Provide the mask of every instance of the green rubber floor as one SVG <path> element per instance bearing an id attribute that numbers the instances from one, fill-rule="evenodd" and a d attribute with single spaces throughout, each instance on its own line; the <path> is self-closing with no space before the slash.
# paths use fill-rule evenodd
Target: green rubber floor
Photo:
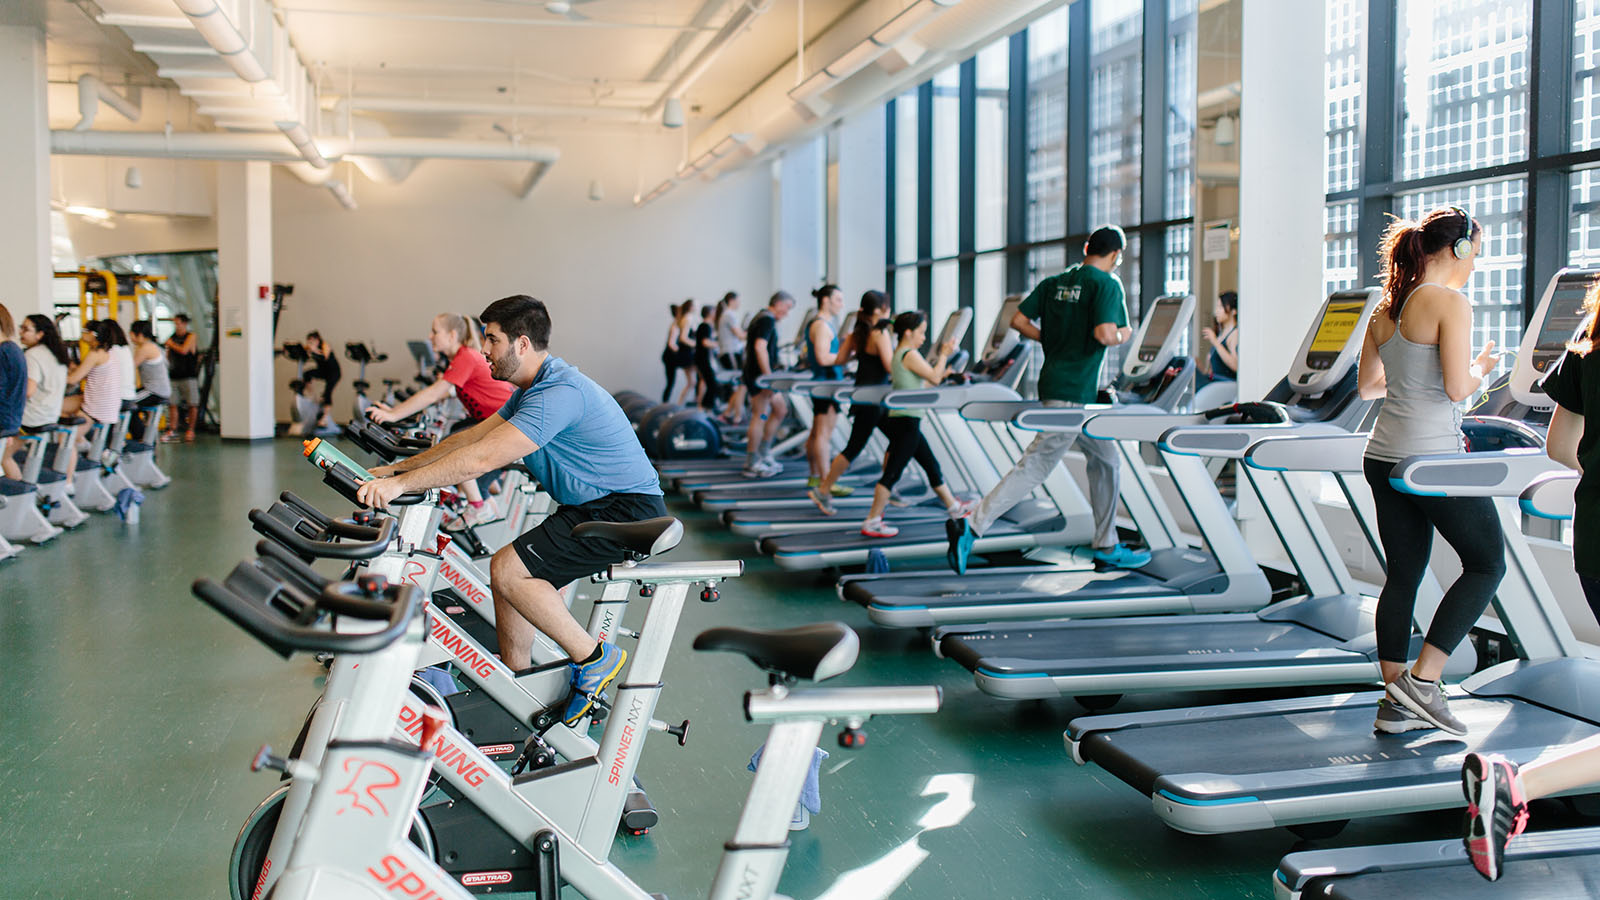
<path id="1" fill-rule="evenodd" d="M 300 457 L 298 442 L 226 446 L 213 440 L 162 449 L 161 464 L 176 480 L 164 491 L 150 492 L 137 526 L 100 514 L 74 531 L 0 565 L 0 652 L 6 689 L 0 715 L 0 898 L 224 898 L 227 856 L 239 825 L 276 780 L 246 767 L 259 744 L 288 745 L 316 692 L 320 668 L 304 657 L 285 662 L 191 597 L 188 584 L 199 575 L 223 576 L 257 541 L 244 514 L 289 489 L 331 511 L 345 507 Z M 693 653 L 688 646 L 699 630 L 721 623 L 770 628 L 835 618 L 856 627 L 864 640 L 861 660 L 838 684 L 939 684 L 945 689 L 945 709 L 936 716 L 873 720 L 865 749 L 844 750 L 824 731 L 823 811 L 793 842 L 781 890 L 796 900 L 969 897 L 1271 897 L 1271 875 L 1280 856 L 1302 844 L 1285 830 L 1210 838 L 1179 834 L 1162 827 L 1141 796 L 1096 768 L 1075 766 L 1063 751 L 1062 728 L 1081 709 L 1072 702 L 1008 704 L 977 692 L 966 670 L 931 655 L 925 634 L 874 629 L 859 608 L 836 600 L 829 577 L 781 572 L 703 513 L 674 501 L 689 534 L 670 559 L 747 558 L 747 576 L 724 586 L 719 603 L 688 602 L 657 716 L 692 722 L 686 749 L 660 736 L 650 739 L 639 773 L 663 819 L 646 837 L 620 837 L 612 859 L 645 888 L 677 898 L 704 896 L 750 780 L 746 765 L 764 733 L 741 719 L 740 700 L 764 678 L 741 656 Z M 1318 846 L 1449 837 L 1458 820 L 1453 813 L 1362 822 Z M 1124 704 L 1128 708 L 1199 699 L 1166 697 Z"/>

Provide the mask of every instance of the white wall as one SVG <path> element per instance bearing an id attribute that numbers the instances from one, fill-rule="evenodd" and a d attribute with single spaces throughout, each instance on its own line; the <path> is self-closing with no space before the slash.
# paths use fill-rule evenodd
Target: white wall
<path id="1" fill-rule="evenodd" d="M 810 292 L 823 284 L 827 273 L 826 245 L 824 240 L 826 139 L 820 135 L 783 151 L 773 167 L 777 205 L 772 211 L 773 245 L 773 268 L 776 273 L 775 286 L 787 291 L 797 299 L 797 310 L 804 310 L 812 304 Z M 794 315 L 785 329 L 797 327 L 800 317 Z"/>
<path id="2" fill-rule="evenodd" d="M 772 290 L 771 187 L 765 166 L 751 166 L 713 181 L 683 184 L 641 209 L 632 206 L 636 143 L 632 138 L 562 139 L 563 158 L 525 201 L 513 193 L 524 169 L 510 164 L 425 161 L 401 186 L 382 186 L 357 178 L 354 191 L 360 209 L 346 213 L 326 193 L 279 171 L 274 186 L 275 279 L 296 285 L 279 322 L 279 342 L 317 328 L 340 348 L 346 340 L 368 340 L 391 358 L 368 371 L 369 380 L 414 374 L 404 342 L 426 338 L 430 317 L 440 311 L 475 313 L 497 298 L 523 292 L 545 300 L 553 315 L 552 349 L 610 389 L 658 390 L 664 381 L 658 356 L 668 323 L 667 304 L 687 298 L 714 303 L 728 289 L 739 291 L 750 310 Z M 345 379 L 334 401 L 341 417 L 351 402 L 355 365 L 345 362 Z M 590 178 L 601 178 L 607 196 L 599 203 L 587 199 Z M 279 361 L 279 382 L 292 376 L 293 366 Z"/>

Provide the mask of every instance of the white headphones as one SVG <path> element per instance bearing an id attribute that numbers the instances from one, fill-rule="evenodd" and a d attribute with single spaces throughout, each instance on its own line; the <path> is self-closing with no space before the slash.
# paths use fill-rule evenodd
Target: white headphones
<path id="1" fill-rule="evenodd" d="M 1465 260 L 1471 255 L 1473 247 L 1472 242 L 1473 221 L 1469 213 L 1461 207 L 1453 205 L 1450 209 L 1460 214 L 1464 223 L 1461 234 L 1451 245 L 1453 255 L 1458 259 Z"/>

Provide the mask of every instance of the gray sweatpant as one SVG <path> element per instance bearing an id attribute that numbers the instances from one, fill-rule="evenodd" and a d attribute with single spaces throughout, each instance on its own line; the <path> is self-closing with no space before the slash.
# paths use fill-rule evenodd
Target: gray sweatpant
<path id="1" fill-rule="evenodd" d="M 1095 439 L 1065 432 L 1041 432 L 1032 441 L 1016 464 L 978 504 L 969 520 L 973 532 L 981 536 L 1001 516 L 1027 497 L 1046 480 L 1075 442 L 1086 459 L 1090 501 L 1095 521 L 1093 545 L 1098 550 L 1116 545 L 1115 516 L 1119 494 L 1120 456 L 1114 442 Z M 1083 405 L 1046 399 L 1042 405 L 1053 408 L 1079 407 Z"/>

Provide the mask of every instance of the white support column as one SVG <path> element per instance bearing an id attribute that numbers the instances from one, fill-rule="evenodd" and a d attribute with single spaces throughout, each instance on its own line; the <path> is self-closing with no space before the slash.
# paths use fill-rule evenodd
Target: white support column
<path id="1" fill-rule="evenodd" d="M 271 313 L 272 255 L 271 164 L 264 162 L 218 163 L 217 207 L 219 330 L 220 361 L 217 382 L 220 392 L 222 437 L 236 439 L 270 439 L 274 433 L 274 398 Z"/>
<path id="2" fill-rule="evenodd" d="M 7 273 L 3 301 L 15 317 L 50 312 L 52 285 L 50 208 L 49 130 L 47 108 L 46 51 L 42 12 L 34 19 L 34 5 L 24 0 L 0 2 L 0 135 L 0 199 L 0 271 Z"/>
<path id="3" fill-rule="evenodd" d="M 1243 0 L 1242 43 L 1242 90 L 1239 137 L 1241 172 L 1239 195 L 1240 398 L 1259 398 L 1282 377 L 1322 298 L 1323 217 L 1325 164 L 1323 159 L 1324 7 L 1322 0 Z"/>

